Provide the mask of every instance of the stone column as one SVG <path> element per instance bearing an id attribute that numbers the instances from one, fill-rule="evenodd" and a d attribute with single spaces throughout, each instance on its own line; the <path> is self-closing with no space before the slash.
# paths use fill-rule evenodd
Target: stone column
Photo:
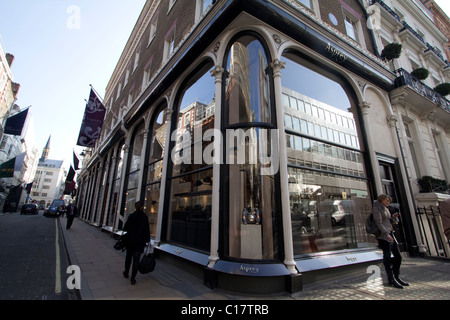
<path id="1" fill-rule="evenodd" d="M 294 259 L 293 242 L 290 206 L 288 175 L 288 169 L 286 138 L 284 122 L 284 112 L 282 98 L 281 70 L 285 68 L 286 64 L 277 59 L 270 64 L 273 70 L 274 84 L 274 89 L 278 134 L 279 170 L 280 170 L 281 198 L 283 229 L 284 241 L 285 259 L 284 263 L 291 274 L 297 274 L 296 264 Z"/>
<path id="2" fill-rule="evenodd" d="M 370 162 L 373 170 L 375 185 L 376 196 L 383 192 L 380 174 L 379 171 L 379 164 L 377 159 L 373 140 L 373 136 L 370 123 L 369 116 L 370 103 L 363 101 L 359 105 L 361 109 L 362 113 L 365 131 L 366 136 L 367 140 L 367 148 Z"/>
<path id="3" fill-rule="evenodd" d="M 211 231 L 210 254 L 208 267 L 212 268 L 219 259 L 218 251 L 219 247 L 220 203 L 220 162 L 223 161 L 223 156 L 215 157 L 221 160 L 219 162 L 214 161 L 213 166 L 212 204 L 211 221 Z M 214 119 L 214 128 L 217 134 L 221 132 L 222 97 L 222 77 L 224 70 L 221 66 L 216 66 L 211 72 L 211 76 L 215 78 L 215 96 Z M 217 151 L 222 155 L 221 143 L 218 148 L 214 148 L 215 156 L 217 156 Z M 217 146 L 217 141 L 215 140 L 213 145 Z M 216 140 L 219 137 L 215 137 Z"/>

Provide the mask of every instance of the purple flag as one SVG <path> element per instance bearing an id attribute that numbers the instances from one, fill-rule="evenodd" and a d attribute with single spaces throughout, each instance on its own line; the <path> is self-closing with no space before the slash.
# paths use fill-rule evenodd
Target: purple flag
<path id="1" fill-rule="evenodd" d="M 86 108 L 79 135 L 77 145 L 87 147 L 93 147 L 97 139 L 99 139 L 106 111 L 106 109 L 100 100 L 95 93 L 93 89 L 91 89 L 90 97 L 88 102 Z"/>

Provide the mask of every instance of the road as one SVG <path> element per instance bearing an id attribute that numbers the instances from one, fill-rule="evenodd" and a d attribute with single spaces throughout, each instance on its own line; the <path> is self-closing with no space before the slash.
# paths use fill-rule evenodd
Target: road
<path id="1" fill-rule="evenodd" d="M 66 283 L 69 276 L 66 272 L 69 264 L 62 234 L 57 219 L 43 217 L 41 210 L 39 215 L 0 214 L 0 300 L 76 300 L 77 296 L 74 291 L 68 289 Z M 65 226 L 65 218 L 61 221 Z"/>

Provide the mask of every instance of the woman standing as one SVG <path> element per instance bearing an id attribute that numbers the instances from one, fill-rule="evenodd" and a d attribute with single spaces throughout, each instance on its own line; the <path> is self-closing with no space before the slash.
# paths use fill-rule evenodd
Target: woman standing
<path id="1" fill-rule="evenodd" d="M 394 230 L 392 224 L 392 220 L 398 217 L 400 213 L 391 214 L 388 209 L 389 206 L 392 200 L 390 196 L 381 194 L 375 202 L 372 211 L 375 222 L 381 234 L 377 237 L 379 245 L 379 248 L 383 250 L 383 263 L 385 267 L 388 279 L 389 285 L 403 290 L 403 286 L 408 286 L 410 285 L 399 278 L 400 270 L 402 259 L 398 246 L 398 244 L 394 236 Z M 392 253 L 393 258 L 390 257 Z"/>

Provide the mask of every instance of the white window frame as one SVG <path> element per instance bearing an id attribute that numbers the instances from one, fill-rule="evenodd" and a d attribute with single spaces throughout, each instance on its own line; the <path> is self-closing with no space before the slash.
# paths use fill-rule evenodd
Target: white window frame
<path id="1" fill-rule="evenodd" d="M 148 45 L 147 47 L 151 44 L 156 35 L 156 33 L 158 25 L 159 11 L 157 11 L 154 15 L 151 21 L 150 32 Z"/>
<path id="2" fill-rule="evenodd" d="M 169 14 L 175 4 L 177 0 L 171 0 L 169 1 L 169 5 L 168 14 Z"/>
<path id="3" fill-rule="evenodd" d="M 138 50 L 137 48 L 134 62 L 133 71 L 132 73 L 134 73 L 134 72 L 137 68 L 139 64 L 140 56 L 140 47 L 138 47 Z"/>
<path id="4" fill-rule="evenodd" d="M 173 53 L 175 49 L 175 37 L 176 25 L 174 25 L 170 31 L 165 39 L 164 44 L 164 62 L 165 62 L 170 58 Z"/>

